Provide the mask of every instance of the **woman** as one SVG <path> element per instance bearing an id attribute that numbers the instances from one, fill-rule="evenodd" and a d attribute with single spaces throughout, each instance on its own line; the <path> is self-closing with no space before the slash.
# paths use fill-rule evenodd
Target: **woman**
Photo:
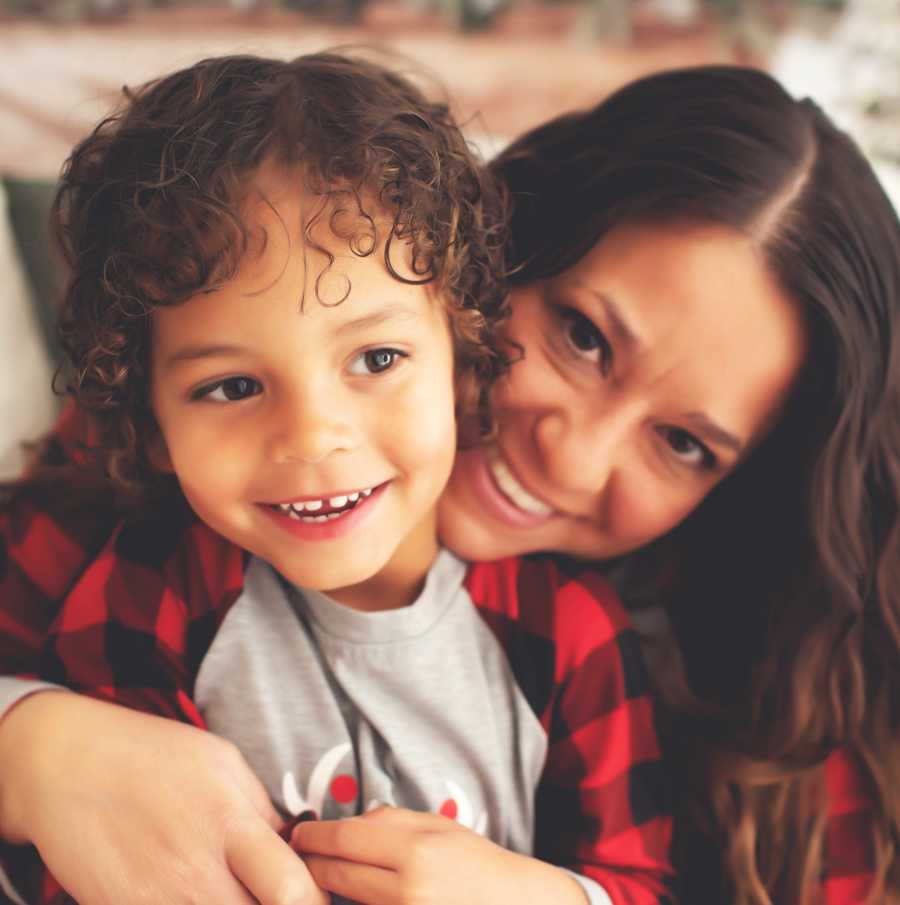
<path id="1" fill-rule="evenodd" d="M 643 546 L 644 553 L 625 559 L 624 598 L 650 593 L 666 604 L 696 701 L 674 700 L 673 743 L 688 764 L 703 754 L 697 788 L 707 790 L 713 825 L 723 830 L 731 899 L 687 885 L 685 901 L 812 902 L 822 868 L 835 872 L 827 901 L 858 901 L 849 876 L 848 814 L 828 824 L 822 803 L 823 761 L 843 745 L 851 752 L 872 803 L 871 841 L 877 876 L 872 901 L 900 901 L 900 869 L 894 846 L 900 835 L 897 686 L 900 601 L 897 507 L 900 483 L 900 234 L 896 216 L 852 144 L 809 101 L 794 103 L 758 72 L 700 70 L 659 76 L 628 87 L 591 112 L 561 117 L 519 140 L 496 163 L 514 198 L 512 335 L 524 354 L 494 398 L 499 433 L 495 449 L 461 456 L 445 498 L 441 536 L 467 557 L 484 558 L 548 549 L 610 561 Z M 754 286 L 758 316 L 741 320 L 742 302 L 753 272 L 737 271 L 725 251 L 704 262 L 686 241 L 669 268 L 667 241 L 689 238 L 700 224 L 749 241 L 769 278 L 803 320 L 804 363 L 773 422 L 744 444 L 752 397 L 739 397 L 740 380 L 762 357 L 772 380 L 784 350 L 762 333 L 764 286 Z M 680 676 L 671 666 L 658 679 L 672 698 Z M 683 468 L 676 472 L 654 457 L 660 443 Z M 621 239 L 628 228 L 645 255 L 637 257 Z M 636 278 L 621 282 L 622 260 L 633 262 Z M 713 283 L 711 304 L 703 308 L 704 282 Z M 843 764 L 834 760 L 831 781 L 840 782 Z"/>
<path id="2" fill-rule="evenodd" d="M 590 112 L 562 117 L 522 137 L 493 164 L 513 194 L 511 337 L 520 358 L 493 398 L 498 430 L 493 448 L 462 455 L 446 496 L 441 528 L 447 544 L 464 556 L 481 558 L 548 550 L 594 559 L 617 580 L 626 600 L 664 603 L 682 655 L 665 639 L 658 643 L 658 683 L 669 704 L 668 733 L 674 759 L 693 779 L 679 813 L 685 902 L 780 903 L 900 902 L 900 877 L 893 846 L 900 833 L 897 685 L 900 639 L 897 511 L 900 443 L 900 229 L 894 212 L 858 151 L 810 102 L 793 102 L 770 78 L 749 70 L 712 68 L 670 73 L 635 82 Z M 216 889 L 217 902 L 245 901 L 221 879 L 232 874 L 248 884 L 276 859 L 267 826 L 276 820 L 248 771 L 224 743 L 178 725 L 63 694 L 30 696 L 0 723 L 0 832 L 12 841 L 34 840 L 60 879 L 85 870 L 85 858 L 117 866 L 84 883 L 84 905 L 107 901 L 116 876 L 139 878 L 151 901 L 188 901 L 188 893 Z M 99 731 L 119 741 L 86 758 L 80 741 Z M 27 673 L 29 644 L 9 628 L 9 649 Z M 721 840 L 724 882 L 714 879 L 713 840 Z M 274 883 L 265 902 L 288 901 Z M 63 586 L 41 589 L 51 607 Z M 84 824 L 90 846 L 72 838 Z M 72 785 L 58 763 L 72 764 Z M 3 609 L 15 608 L 5 585 Z M 103 536 L 102 519 L 87 534 Z M 128 828 L 139 824 L 141 847 Z"/>

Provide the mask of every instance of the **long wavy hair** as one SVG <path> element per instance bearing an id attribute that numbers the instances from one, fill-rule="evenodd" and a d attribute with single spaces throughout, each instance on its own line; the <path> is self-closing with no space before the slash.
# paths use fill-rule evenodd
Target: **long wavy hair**
<path id="1" fill-rule="evenodd" d="M 313 213 L 304 222 L 304 243 L 332 256 L 314 241 L 313 228 L 320 219 L 359 257 L 370 255 L 383 245 L 385 266 L 398 281 L 435 284 L 445 304 L 455 343 L 458 385 L 471 390 L 458 401 L 458 413 L 485 420 L 484 391 L 505 364 L 496 335 L 506 309 L 501 271 L 505 226 L 504 196 L 466 142 L 444 102 L 430 100 L 407 79 L 359 54 L 317 53 L 286 61 L 242 55 L 208 59 L 123 94 L 125 102 L 74 149 L 65 165 L 51 218 L 71 271 L 59 317 L 62 342 L 71 365 L 67 386 L 90 418 L 101 467 L 115 485 L 140 498 L 166 480 L 153 469 L 149 454 L 156 427 L 149 403 L 149 354 L 152 313 L 159 307 L 176 305 L 227 282 L 236 272 L 252 238 L 242 212 L 255 175 L 264 163 L 274 163 L 312 200 Z M 403 277 L 393 268 L 392 251 L 398 241 L 411 245 L 413 277 Z"/>
<path id="2" fill-rule="evenodd" d="M 673 657 L 659 683 L 670 704 L 669 748 L 694 780 L 677 823 L 686 838 L 704 830 L 705 863 L 682 856 L 686 902 L 728 902 L 737 905 L 812 905 L 820 900 L 820 878 L 828 863 L 823 762 L 838 748 L 851 753 L 873 802 L 870 845 L 875 879 L 869 902 L 900 903 L 900 287 L 900 226 L 895 212 L 859 149 L 809 100 L 797 101 L 761 71 L 731 67 L 700 67 L 655 75 L 632 83 L 593 109 L 561 117 L 521 137 L 493 165 L 512 195 L 512 264 L 518 284 L 547 277 L 568 269 L 609 230 L 625 223 L 691 221 L 725 225 L 751 237 L 805 320 L 810 341 L 806 362 L 780 421 L 756 452 L 676 529 L 636 558 L 642 567 L 666 572 L 663 596 L 683 658 Z M 708 874 L 711 843 L 719 838 L 725 879 L 722 886 L 691 885 L 692 866 Z"/>

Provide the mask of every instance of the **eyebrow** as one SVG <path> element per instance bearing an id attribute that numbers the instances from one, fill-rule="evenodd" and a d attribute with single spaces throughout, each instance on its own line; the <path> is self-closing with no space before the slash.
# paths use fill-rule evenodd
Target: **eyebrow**
<path id="1" fill-rule="evenodd" d="M 419 308 L 401 304 L 392 304 L 372 313 L 364 315 L 344 323 L 335 331 L 339 334 L 352 333 L 374 328 L 393 321 L 407 321 L 420 319 L 423 313 Z"/>
<path id="2" fill-rule="evenodd" d="M 684 416 L 704 438 L 715 445 L 728 448 L 739 455 L 743 452 L 744 445 L 738 438 L 713 421 L 704 412 L 689 412 Z"/>
<path id="3" fill-rule="evenodd" d="M 621 341 L 634 348 L 640 348 L 642 342 L 620 307 L 610 296 L 594 289 L 579 280 L 575 285 L 580 289 L 586 292 L 600 304 L 614 332 Z M 715 422 L 703 412 L 689 412 L 684 416 L 706 440 L 714 445 L 730 449 L 738 456 L 743 452 L 744 444 L 738 438 Z"/>
<path id="4" fill-rule="evenodd" d="M 223 344 L 185 346 L 169 356 L 165 362 L 165 368 L 176 364 L 205 358 L 235 356 L 246 353 L 246 349 L 240 346 Z"/>

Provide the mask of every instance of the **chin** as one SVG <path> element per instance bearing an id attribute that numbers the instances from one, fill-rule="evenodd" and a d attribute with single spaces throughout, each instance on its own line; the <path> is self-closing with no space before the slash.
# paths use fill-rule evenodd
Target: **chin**
<path id="1" fill-rule="evenodd" d="M 488 526 L 479 520 L 461 518 L 447 514 L 446 518 L 442 517 L 439 527 L 439 534 L 442 545 L 462 559 L 469 561 L 491 561 L 532 552 L 541 548 L 496 533 Z"/>
<path id="2" fill-rule="evenodd" d="M 327 594 L 333 590 L 360 584 L 379 572 L 379 567 L 361 568 L 357 561 L 352 570 L 347 569 L 346 563 L 338 564 L 332 569 L 320 563 L 317 567 L 309 563 L 299 565 L 295 559 L 293 562 L 278 563 L 270 561 L 272 566 L 286 579 L 299 588 L 319 591 Z"/>

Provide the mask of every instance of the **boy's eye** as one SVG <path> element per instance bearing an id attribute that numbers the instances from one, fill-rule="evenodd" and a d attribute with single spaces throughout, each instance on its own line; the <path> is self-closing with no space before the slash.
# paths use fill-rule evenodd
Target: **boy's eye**
<path id="1" fill-rule="evenodd" d="M 566 343 L 577 356 L 594 362 L 598 365 L 604 375 L 609 372 L 612 360 L 612 349 L 602 330 L 589 318 L 576 309 L 560 304 L 557 308 L 557 316 L 561 320 Z"/>
<path id="2" fill-rule="evenodd" d="M 712 452 L 691 434 L 683 429 L 675 427 L 662 427 L 660 432 L 669 447 L 680 462 L 692 468 L 711 470 L 716 464 L 716 459 Z"/>
<path id="3" fill-rule="evenodd" d="M 398 358 L 407 357 L 404 353 L 396 349 L 381 347 L 367 350 L 356 356 L 352 361 L 349 368 L 350 373 L 356 375 L 366 375 L 382 373 L 391 369 L 395 364 Z"/>
<path id="4" fill-rule="evenodd" d="M 242 400 L 261 392 L 261 385 L 254 379 L 243 376 L 237 376 L 224 379 L 201 388 L 194 393 L 193 399 L 205 398 L 218 402 L 230 402 Z"/>

